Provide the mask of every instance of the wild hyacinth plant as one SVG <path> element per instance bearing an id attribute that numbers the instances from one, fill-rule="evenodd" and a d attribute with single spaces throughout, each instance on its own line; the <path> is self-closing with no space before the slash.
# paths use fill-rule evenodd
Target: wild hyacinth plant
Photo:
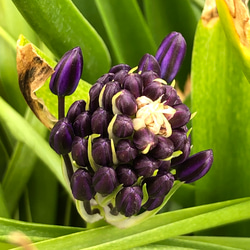
<path id="1" fill-rule="evenodd" d="M 250 101 L 249 80 L 249 14 L 246 0 L 153 0 L 79 0 L 0 0 L 0 249 L 139 249 L 244 249 L 249 249 L 250 242 L 249 153 L 250 139 L 249 120 Z"/>
<path id="2" fill-rule="evenodd" d="M 73 93 L 77 86 L 82 72 L 83 62 L 81 49 L 77 47 L 66 53 L 56 66 L 50 82 L 50 88 L 53 93 L 58 96 L 58 108 L 59 120 L 52 129 L 49 141 L 52 148 L 64 158 L 65 172 L 80 214 L 88 222 L 94 222 L 103 218 L 108 222 L 121 228 L 131 226 L 157 212 L 168 200 L 168 194 L 176 181 L 182 181 L 188 183 L 198 180 L 208 172 L 213 162 L 213 155 L 212 150 L 203 151 L 189 157 L 191 149 L 190 130 L 186 127 L 191 117 L 190 109 L 181 100 L 173 86 L 168 84 L 172 82 L 180 67 L 186 52 L 186 42 L 180 33 L 172 32 L 163 40 L 155 56 L 148 54 L 144 55 L 135 69 L 126 64 L 119 64 L 111 68 L 109 72 L 100 77 L 90 89 L 87 103 L 83 100 L 75 101 L 70 107 L 65 117 L 64 112 L 64 97 Z M 153 211 L 148 213 L 142 211 Z"/>

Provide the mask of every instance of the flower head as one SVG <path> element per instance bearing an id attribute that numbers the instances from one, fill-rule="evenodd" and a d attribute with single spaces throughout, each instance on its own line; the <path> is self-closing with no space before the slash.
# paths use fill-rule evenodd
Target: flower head
<path id="1" fill-rule="evenodd" d="M 155 57 L 148 54 L 144 55 L 140 61 L 137 70 L 125 64 L 120 64 L 113 67 L 105 74 L 99 78 L 89 91 L 89 97 L 86 104 L 80 101 L 72 104 L 67 115 L 67 122 L 62 129 L 61 121 L 57 123 L 51 133 L 52 146 L 59 154 L 61 150 L 62 141 L 61 136 L 55 136 L 62 130 L 66 130 L 65 134 L 69 136 L 64 139 L 69 146 L 64 152 L 71 152 L 73 163 L 77 170 L 72 174 L 71 187 L 79 209 L 83 218 L 88 221 L 93 221 L 91 209 L 99 209 L 101 219 L 103 217 L 109 222 L 117 226 L 121 226 L 119 220 L 136 220 L 136 215 L 144 210 L 157 212 L 166 202 L 176 181 L 192 182 L 202 177 L 210 169 L 213 159 L 210 151 L 202 152 L 194 156 L 189 157 L 191 146 L 189 132 L 187 125 L 191 116 L 189 108 L 182 102 L 173 86 L 166 84 L 174 79 L 185 54 L 185 41 L 179 33 L 174 32 L 164 39 Z M 87 212 L 83 204 L 88 201 L 90 207 Z"/>

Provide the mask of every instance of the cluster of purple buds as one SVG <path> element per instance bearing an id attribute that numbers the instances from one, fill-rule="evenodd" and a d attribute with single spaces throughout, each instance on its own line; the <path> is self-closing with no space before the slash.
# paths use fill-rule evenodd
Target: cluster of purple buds
<path id="1" fill-rule="evenodd" d="M 188 183 L 195 181 L 205 175 L 211 167 L 213 160 L 212 150 L 203 151 L 190 157 L 191 141 L 187 124 L 191 117 L 190 109 L 181 101 L 172 83 L 180 67 L 186 52 L 186 44 L 182 35 L 176 32 L 172 32 L 164 39 L 157 52 L 155 57 L 149 54 L 144 55 L 136 68 L 131 69 L 130 65 L 120 64 L 113 67 L 105 74 L 99 78 L 89 91 L 89 98 L 86 102 L 82 100 L 74 102 L 69 109 L 66 117 L 59 120 L 52 130 L 50 136 L 50 146 L 59 154 L 65 156 L 70 155 L 72 166 L 65 161 L 66 168 L 73 168 L 67 171 L 72 193 L 78 204 L 78 210 L 87 217 L 97 214 L 97 218 L 105 217 L 104 213 L 109 213 L 109 215 L 130 217 L 144 211 L 151 211 L 161 206 L 166 196 L 172 188 L 175 181 L 182 181 Z M 70 74 L 70 66 L 65 66 L 59 73 L 65 75 Z M 51 86 L 61 84 L 53 80 Z"/>

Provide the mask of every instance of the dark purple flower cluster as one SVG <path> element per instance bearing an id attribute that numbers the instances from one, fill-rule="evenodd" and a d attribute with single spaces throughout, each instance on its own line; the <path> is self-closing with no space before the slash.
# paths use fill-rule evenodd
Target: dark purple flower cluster
<path id="1" fill-rule="evenodd" d="M 135 69 L 125 64 L 120 64 L 113 67 L 108 72 L 98 79 L 89 92 L 89 98 L 87 102 L 80 100 L 73 103 L 64 119 L 59 120 L 52 130 L 50 137 L 50 144 L 57 153 L 64 155 L 70 153 L 77 169 L 70 177 L 71 189 L 75 199 L 83 201 L 90 201 L 97 194 L 105 197 L 115 192 L 114 202 L 112 205 L 116 211 L 129 217 L 138 213 L 141 209 L 152 210 L 160 206 L 176 180 L 191 182 L 200 178 L 209 170 L 213 160 L 213 155 L 211 150 L 204 151 L 189 157 L 191 145 L 187 125 L 191 116 L 189 108 L 182 102 L 173 86 L 166 84 L 173 80 L 185 55 L 186 45 L 185 41 L 179 33 L 173 32 L 164 39 L 155 57 L 148 54 L 144 55 Z M 144 194 L 142 188 L 146 185 L 148 200 L 142 203 Z"/>

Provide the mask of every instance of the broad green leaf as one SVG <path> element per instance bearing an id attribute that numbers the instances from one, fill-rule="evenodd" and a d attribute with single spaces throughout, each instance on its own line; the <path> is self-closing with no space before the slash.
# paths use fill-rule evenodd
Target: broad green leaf
<path id="1" fill-rule="evenodd" d="M 250 104 L 250 86 L 247 81 L 241 70 L 240 63 L 231 46 L 225 36 L 219 19 L 215 16 L 214 18 L 208 19 L 203 18 L 199 23 L 195 38 L 192 66 L 192 112 L 197 111 L 197 115 L 192 121 L 193 130 L 192 135 L 193 150 L 196 152 L 210 148 L 212 148 L 214 153 L 214 162 L 208 174 L 200 180 L 196 182 L 196 196 L 197 204 L 203 204 L 230 199 L 242 197 L 250 195 L 249 181 L 250 177 L 250 170 L 249 166 L 250 156 L 249 152 L 250 144 L 250 132 L 249 128 L 250 124 L 249 114 Z M 219 234 L 241 236 L 249 236 L 250 224 L 246 223 L 244 227 L 242 224 L 232 226 L 231 229 L 221 229 L 216 232 Z"/>
<path id="2" fill-rule="evenodd" d="M 197 207 L 159 214 L 147 220 L 139 225 L 123 230 L 110 226 L 106 226 L 77 233 L 48 240 L 43 241 L 35 244 L 36 247 L 43 249 L 59 249 L 63 248 L 68 249 L 99 249 L 127 249 L 152 243 L 179 235 L 191 233 L 196 231 L 229 223 L 250 218 L 249 212 L 250 206 L 250 199 L 240 199 L 238 200 L 229 201 Z"/>
<path id="3" fill-rule="evenodd" d="M 141 11 L 136 1 L 134 0 L 122 0 L 118 1 L 114 0 L 105 1 L 99 0 L 95 1 L 101 16 L 113 49 L 115 53 L 118 63 L 127 63 L 132 67 L 137 66 L 139 62 L 141 57 L 146 53 L 150 53 L 155 54 L 156 48 L 153 38 L 146 23 Z"/>
<path id="4" fill-rule="evenodd" d="M 173 31 L 177 31 L 181 33 L 184 37 L 187 43 L 187 52 L 182 66 L 176 78 L 179 82 L 179 86 L 183 89 L 188 76 L 190 74 L 191 62 L 191 58 L 193 45 L 193 41 L 196 27 L 197 23 L 197 19 L 194 14 L 190 1 L 176 0 L 175 1 L 169 0 L 156 0 L 152 1 L 150 0 L 143 1 L 144 6 L 146 18 L 152 34 L 157 45 L 159 46 L 164 37 L 168 34 Z"/>
<path id="5" fill-rule="evenodd" d="M 41 1 L 37 0 L 13 0 L 13 2 L 26 20 L 52 52 L 59 58 L 67 51 L 77 46 L 80 46 L 83 52 L 84 61 L 83 78 L 92 83 L 109 69 L 110 65 L 110 57 L 106 47 L 101 38 L 70 0 L 53 0 L 55 1 L 45 0 Z"/>
<path id="6" fill-rule="evenodd" d="M 0 121 L 5 124 L 9 131 L 18 141 L 22 142 L 28 146 L 49 168 L 59 181 L 65 188 L 66 190 L 70 190 L 65 183 L 61 170 L 61 161 L 59 156 L 51 149 L 49 145 L 32 127 L 29 123 L 14 110 L 0 97 Z"/>
<path id="7" fill-rule="evenodd" d="M 84 228 L 70 227 L 58 226 L 54 225 L 50 225 L 35 223 L 30 223 L 11 219 L 1 218 L 0 219 L 0 241 L 2 241 L 7 242 L 10 233 L 18 231 L 22 232 L 34 242 L 41 241 L 47 239 L 55 238 L 63 235 L 70 234 L 81 231 L 85 230 Z"/>

